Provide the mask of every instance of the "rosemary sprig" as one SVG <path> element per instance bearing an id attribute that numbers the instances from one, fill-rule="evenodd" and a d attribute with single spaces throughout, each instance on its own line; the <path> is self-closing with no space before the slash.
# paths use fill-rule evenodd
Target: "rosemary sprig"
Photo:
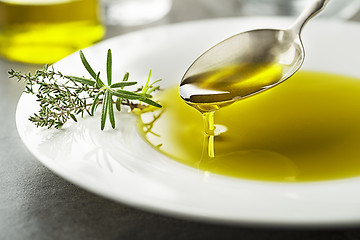
<path id="1" fill-rule="evenodd" d="M 64 75 L 60 72 L 54 70 L 53 66 L 45 65 L 42 70 L 37 70 L 34 75 L 21 73 L 12 69 L 8 72 L 10 78 L 15 78 L 19 81 L 23 81 L 26 84 L 24 92 L 35 95 L 40 106 L 40 111 L 29 118 L 37 127 L 61 128 L 70 118 L 77 122 L 76 115 L 84 116 L 84 113 L 93 116 L 98 106 L 102 104 L 101 119 L 101 130 L 105 128 L 106 121 L 108 116 L 112 127 L 115 128 L 114 103 L 117 110 L 120 111 L 122 105 L 128 106 L 130 110 L 139 109 L 143 109 L 150 105 L 160 108 L 162 106 L 151 99 L 153 92 L 159 89 L 159 86 L 155 86 L 158 80 L 150 84 L 151 70 L 150 70 L 146 84 L 134 91 L 123 90 L 125 87 L 138 84 L 137 82 L 129 81 L 129 73 L 125 73 L 122 81 L 116 83 L 112 83 L 112 54 L 110 48 L 107 53 L 106 74 L 107 78 L 106 85 L 100 78 L 100 72 L 96 73 L 90 65 L 81 50 L 80 52 L 80 58 L 86 70 L 90 74 L 91 78 Z"/>

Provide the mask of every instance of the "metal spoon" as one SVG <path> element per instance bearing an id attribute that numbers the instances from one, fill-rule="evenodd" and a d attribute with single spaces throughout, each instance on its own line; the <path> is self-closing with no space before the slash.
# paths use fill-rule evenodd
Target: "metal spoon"
<path id="1" fill-rule="evenodd" d="M 302 30 L 307 21 L 321 11 L 325 6 L 329 0 L 312 0 L 290 28 L 284 30 L 272 29 L 258 29 L 237 34 L 219 43 L 208 50 L 195 60 L 187 70 L 181 81 L 179 91 L 180 95 L 188 104 L 192 105 L 202 112 L 212 111 L 217 109 L 222 106 L 265 90 L 274 86 L 284 81 L 294 74 L 301 66 L 304 60 L 304 48 L 300 36 Z M 226 68 L 229 74 L 222 75 L 221 71 Z M 271 80 L 260 80 L 268 74 Z M 242 87 L 241 82 L 247 80 L 247 84 Z M 248 77 L 254 79 L 253 83 L 249 82 Z M 219 74 L 218 80 L 214 78 Z M 268 71 L 265 75 L 264 72 Z"/>

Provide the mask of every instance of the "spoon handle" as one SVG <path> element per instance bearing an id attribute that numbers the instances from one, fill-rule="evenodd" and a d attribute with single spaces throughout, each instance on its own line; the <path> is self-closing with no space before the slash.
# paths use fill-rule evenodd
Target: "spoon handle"
<path id="1" fill-rule="evenodd" d="M 300 35 L 303 27 L 310 19 L 316 15 L 322 10 L 323 10 L 326 5 L 330 0 L 310 0 L 309 3 L 303 11 L 296 20 L 294 24 L 290 27 L 290 30 L 295 34 L 296 34 Z"/>

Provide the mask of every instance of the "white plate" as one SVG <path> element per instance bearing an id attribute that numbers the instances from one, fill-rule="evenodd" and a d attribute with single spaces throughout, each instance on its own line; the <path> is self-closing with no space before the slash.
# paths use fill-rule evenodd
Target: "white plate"
<path id="1" fill-rule="evenodd" d="M 341 180 L 296 184 L 274 183 L 236 179 L 217 175 L 207 175 L 202 172 L 178 163 L 162 155 L 149 146 L 138 134 L 133 117 L 123 113 L 117 114 L 117 129 L 100 131 L 99 116 L 82 118 L 78 123 L 67 123 L 62 130 L 52 130 L 37 128 L 26 119 L 38 109 L 33 98 L 24 94 L 19 101 L 16 118 L 19 133 L 26 146 L 45 166 L 64 178 L 90 191 L 114 200 L 147 210 L 175 216 L 210 221 L 233 223 L 248 223 L 294 225 L 332 225 L 354 223 L 360 223 L 360 177 Z M 160 77 L 164 79 L 163 86 L 168 87 L 177 84 L 188 66 L 201 52 L 224 38 L 241 31 L 258 27 L 271 27 L 282 28 L 288 26 L 292 20 L 287 18 L 237 18 L 192 22 L 149 29 L 117 37 L 88 48 L 84 52 L 92 66 L 104 72 L 107 48 L 111 48 L 113 52 L 114 75 L 121 77 L 125 71 L 130 71 L 132 80 L 145 80 L 149 69 L 153 70 L 154 79 Z M 304 68 L 350 75 L 360 77 L 360 44 L 360 25 L 356 24 L 312 20 L 303 31 L 303 38 L 307 53 Z M 87 75 L 80 61 L 78 54 L 74 54 L 55 64 L 55 68 L 67 74 L 76 74 Z"/>

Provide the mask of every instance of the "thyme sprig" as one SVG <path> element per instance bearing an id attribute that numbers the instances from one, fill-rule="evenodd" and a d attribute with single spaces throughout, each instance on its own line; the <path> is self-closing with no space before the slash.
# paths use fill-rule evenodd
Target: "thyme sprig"
<path id="1" fill-rule="evenodd" d="M 162 106 L 151 99 L 152 93 L 161 87 L 155 85 L 159 80 L 150 83 L 151 75 L 151 69 L 145 85 L 138 88 L 134 91 L 123 90 L 126 87 L 136 85 L 138 82 L 129 81 L 129 72 L 124 74 L 122 81 L 115 83 L 112 80 L 112 54 L 110 48 L 107 53 L 106 72 L 107 79 L 106 84 L 100 79 L 100 72 L 96 73 L 90 65 L 84 55 L 82 51 L 79 51 L 81 60 L 86 70 L 90 74 L 91 78 L 64 75 L 59 71 L 55 71 L 53 66 L 45 65 L 43 69 L 36 71 L 34 75 L 30 74 L 23 74 L 12 69 L 8 72 L 10 77 L 26 83 L 24 92 L 35 95 L 40 106 L 40 111 L 29 118 L 37 127 L 46 127 L 59 129 L 70 119 L 77 121 L 76 115 L 84 116 L 85 113 L 93 117 L 98 106 L 102 104 L 101 117 L 101 131 L 105 128 L 107 117 L 109 120 L 112 128 L 115 128 L 114 104 L 117 110 L 121 112 L 121 106 L 128 106 L 130 110 L 139 109 L 143 109 L 150 105 L 160 108 Z"/>

